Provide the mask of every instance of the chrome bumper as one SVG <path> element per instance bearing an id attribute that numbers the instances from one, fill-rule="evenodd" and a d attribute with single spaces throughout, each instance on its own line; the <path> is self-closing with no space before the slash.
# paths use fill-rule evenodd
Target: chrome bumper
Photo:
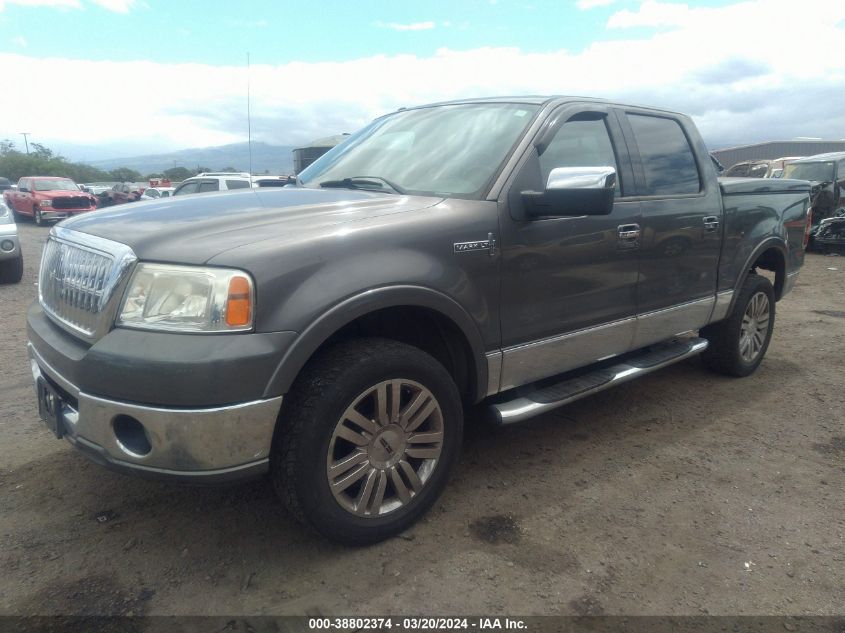
<path id="1" fill-rule="evenodd" d="M 62 412 L 64 437 L 91 459 L 102 465 L 121 471 L 144 476 L 198 483 L 214 483 L 240 479 L 262 474 L 268 470 L 270 447 L 282 397 L 210 408 L 188 409 L 163 408 L 110 400 L 82 392 L 47 364 L 30 343 L 28 344 L 32 373 L 35 380 L 44 377 L 63 392 Z M 115 420 L 128 417 L 140 422 L 149 447 L 145 454 L 122 443 L 115 429 Z"/>

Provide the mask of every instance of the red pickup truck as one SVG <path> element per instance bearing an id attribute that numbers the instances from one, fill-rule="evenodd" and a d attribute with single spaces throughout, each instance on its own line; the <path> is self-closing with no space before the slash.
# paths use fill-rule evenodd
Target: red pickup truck
<path id="1" fill-rule="evenodd" d="M 97 206 L 97 199 L 93 195 L 83 192 L 71 179 L 62 177 L 33 176 L 21 178 L 18 183 L 18 189 L 5 191 L 3 195 L 5 203 L 13 212 L 16 217 L 32 217 L 39 226 L 48 221 L 63 219 L 80 213 L 94 210 Z"/>

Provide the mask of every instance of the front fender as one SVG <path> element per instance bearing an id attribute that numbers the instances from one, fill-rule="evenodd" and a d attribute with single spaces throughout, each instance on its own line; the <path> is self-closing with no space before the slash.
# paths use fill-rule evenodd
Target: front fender
<path id="1" fill-rule="evenodd" d="M 336 332 L 359 317 L 381 309 L 400 306 L 426 308 L 437 312 L 455 324 L 464 336 L 471 350 L 475 372 L 475 393 L 484 395 L 487 390 L 487 366 L 482 338 L 472 318 L 460 304 L 443 293 L 427 287 L 414 285 L 396 285 L 366 290 L 339 302 L 316 319 L 300 334 L 281 359 L 265 391 L 268 398 L 287 393 L 295 379 L 312 355 Z"/>

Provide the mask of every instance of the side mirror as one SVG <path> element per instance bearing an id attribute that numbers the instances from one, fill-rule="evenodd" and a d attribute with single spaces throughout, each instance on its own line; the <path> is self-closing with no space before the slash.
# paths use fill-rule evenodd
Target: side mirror
<path id="1" fill-rule="evenodd" d="M 612 212 L 616 180 L 616 169 L 610 166 L 597 167 L 563 167 L 554 169 L 549 173 L 545 192 L 524 191 L 521 194 L 528 217 L 559 217 L 593 215 L 607 215 Z"/>
<path id="2" fill-rule="evenodd" d="M 29 192 L 29 189 L 26 187 L 19 187 L 18 190 L 20 192 Z"/>

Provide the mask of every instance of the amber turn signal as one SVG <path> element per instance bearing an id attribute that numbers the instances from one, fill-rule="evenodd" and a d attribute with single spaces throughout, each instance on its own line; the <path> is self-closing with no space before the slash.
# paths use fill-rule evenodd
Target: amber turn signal
<path id="1" fill-rule="evenodd" d="M 229 280 L 228 294 L 226 306 L 226 322 L 229 327 L 239 327 L 249 325 L 252 317 L 251 313 L 252 309 L 251 302 L 250 282 L 247 278 L 240 276 L 234 276 Z"/>

